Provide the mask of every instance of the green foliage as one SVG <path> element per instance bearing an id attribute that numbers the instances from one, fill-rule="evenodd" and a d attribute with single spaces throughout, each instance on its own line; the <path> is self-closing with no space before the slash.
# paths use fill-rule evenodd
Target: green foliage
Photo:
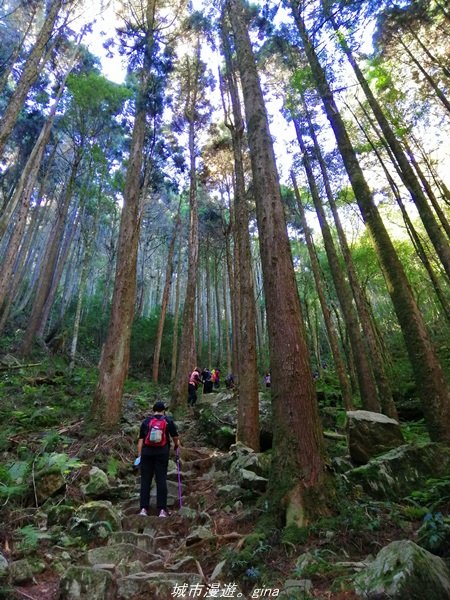
<path id="1" fill-rule="evenodd" d="M 401 425 L 401 430 L 405 439 L 406 443 L 419 443 L 429 441 L 429 436 L 423 419 L 417 421 L 410 421 Z"/>
<path id="2" fill-rule="evenodd" d="M 87 74 L 70 74 L 67 81 L 67 86 L 80 109 L 84 111 L 101 112 L 107 112 L 111 114 L 115 114 L 119 112 L 125 100 L 131 97 L 131 91 L 125 86 L 114 83 L 102 76 L 92 72 Z"/>
<path id="3" fill-rule="evenodd" d="M 15 534 L 19 541 L 18 545 L 18 549 L 24 552 L 30 552 L 36 550 L 41 541 L 51 539 L 51 535 L 47 531 L 42 531 L 38 528 L 31 524 L 25 526 L 18 529 Z"/>
<path id="4" fill-rule="evenodd" d="M 442 554 L 446 554 L 450 547 L 450 518 L 446 518 L 439 512 L 428 512 L 424 517 L 422 526 L 419 531 L 418 537 L 420 545 L 421 545 L 432 553 Z"/>
<path id="5" fill-rule="evenodd" d="M 130 346 L 130 352 L 131 370 L 134 375 L 141 375 L 145 374 L 147 377 L 151 374 L 153 359 L 153 355 L 160 313 L 160 308 L 158 308 L 148 317 L 136 318 L 133 324 L 131 341 Z M 167 315 L 164 329 L 160 355 L 160 376 L 159 378 L 162 383 L 169 383 L 170 379 L 172 354 L 173 319 L 171 315 Z"/>
<path id="6" fill-rule="evenodd" d="M 29 464 L 22 461 L 14 462 L 8 469 L 8 465 L 0 465 L 0 498 L 4 498 L 7 502 L 10 499 L 19 498 L 23 496 L 28 486 L 25 482 L 25 476 L 29 469 Z"/>
<path id="7" fill-rule="evenodd" d="M 111 456 L 108 458 L 107 467 L 106 467 L 108 478 L 113 479 L 115 479 L 117 475 L 120 464 L 120 461 L 115 458 L 116 457 Z"/>
<path id="8" fill-rule="evenodd" d="M 291 84 L 294 90 L 302 94 L 313 87 L 314 87 L 312 73 L 310 67 L 303 67 L 296 70 L 291 77 Z"/>
<path id="9" fill-rule="evenodd" d="M 421 507 L 427 507 L 430 512 L 434 512 L 437 507 L 449 502 L 450 502 L 450 476 L 437 479 L 432 477 L 426 481 L 423 488 L 412 492 L 407 498 L 413 505 Z"/>
<path id="10" fill-rule="evenodd" d="M 271 550 L 271 546 L 268 541 L 267 535 L 257 532 L 246 536 L 244 545 L 238 553 L 228 550 L 226 553 L 227 564 L 231 575 L 235 577 L 240 577 L 253 581 L 261 579 L 261 574 L 264 570 L 266 558 Z"/>
<path id="11" fill-rule="evenodd" d="M 44 469 L 58 468 L 64 474 L 69 474 L 72 470 L 80 468 L 85 465 L 76 457 L 70 457 L 64 453 L 57 453 L 45 453 L 38 457 L 35 464 L 35 469 L 39 470 Z"/>

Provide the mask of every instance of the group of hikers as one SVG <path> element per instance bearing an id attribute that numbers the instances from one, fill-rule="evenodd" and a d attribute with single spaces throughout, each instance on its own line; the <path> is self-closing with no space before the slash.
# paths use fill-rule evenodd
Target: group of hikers
<path id="1" fill-rule="evenodd" d="M 153 413 L 141 423 L 137 449 L 137 456 L 134 465 L 140 469 L 140 516 L 148 516 L 150 508 L 150 494 L 153 477 L 156 482 L 156 506 L 158 516 L 164 518 L 170 515 L 167 505 L 168 490 L 167 485 L 167 474 L 171 444 L 172 441 L 176 456 L 179 469 L 179 456 L 180 440 L 176 424 L 172 418 L 166 414 L 166 407 L 163 401 L 158 401 L 153 404 Z M 193 407 L 197 400 L 197 388 L 203 384 L 203 393 L 207 394 L 220 387 L 220 368 L 215 368 L 211 371 L 206 368 L 202 371 L 196 366 L 189 376 L 188 387 L 188 406 Z M 228 389 L 234 388 L 234 376 L 230 373 L 225 380 L 225 384 Z M 263 378 L 263 383 L 266 388 L 270 387 L 270 374 L 267 370 Z M 181 490 L 180 492 L 180 506 L 181 504 Z"/>
<path id="2" fill-rule="evenodd" d="M 193 407 L 197 400 L 197 390 L 200 385 L 203 385 L 203 393 L 206 394 L 211 393 L 215 389 L 220 389 L 220 368 L 215 368 L 211 370 L 204 368 L 202 372 L 197 366 L 189 375 L 188 388 L 188 406 Z M 229 375 L 226 380 L 226 382 L 228 381 Z"/>

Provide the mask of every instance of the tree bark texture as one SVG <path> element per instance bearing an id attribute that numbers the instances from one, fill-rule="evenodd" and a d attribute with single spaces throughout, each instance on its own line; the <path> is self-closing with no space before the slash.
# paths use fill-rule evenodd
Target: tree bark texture
<path id="1" fill-rule="evenodd" d="M 294 174 L 291 171 L 291 177 L 297 201 L 301 221 L 306 241 L 316 287 L 322 311 L 335 366 L 340 385 L 344 407 L 348 410 L 352 410 L 353 406 L 351 387 L 339 346 L 338 338 L 331 316 L 331 311 L 327 302 L 320 272 L 320 266 L 314 246 L 312 236 L 307 223 L 305 213 Z"/>
<path id="2" fill-rule="evenodd" d="M 234 178 L 235 236 L 237 261 L 239 268 L 238 304 L 239 308 L 236 334 L 238 338 L 238 367 L 237 380 L 239 393 L 238 410 L 237 439 L 258 452 L 260 441 L 259 410 L 258 377 L 256 342 L 256 323 L 249 225 L 249 213 L 245 185 L 243 158 L 243 146 L 244 126 L 237 84 L 229 41 L 229 31 L 227 31 L 227 24 L 223 22 L 222 44 L 226 67 L 226 80 L 233 114 L 224 121 L 232 136 L 234 164 Z"/>
<path id="3" fill-rule="evenodd" d="M 273 460 L 269 483 L 270 500 L 277 518 L 285 518 L 287 523 L 303 524 L 322 508 L 319 498 L 323 491 L 324 475 L 324 456 L 322 432 L 309 360 L 309 356 L 285 220 L 278 176 L 265 106 L 246 23 L 246 17 L 242 0 L 229 0 L 227 6 L 234 37 L 238 65 L 242 86 L 255 195 L 257 220 L 260 238 L 260 249 L 264 280 L 272 382 L 273 438 Z M 314 507 L 310 502 L 314 495 Z"/>
<path id="4" fill-rule="evenodd" d="M 152 373 L 152 380 L 156 383 L 158 382 L 159 372 L 159 363 L 162 340 L 165 321 L 169 299 L 170 289 L 172 281 L 174 264 L 173 263 L 175 248 L 181 223 L 180 216 L 180 208 L 179 208 L 174 228 L 170 242 L 168 252 L 165 276 L 165 280 L 161 305 L 161 309 L 156 338 L 155 340 Z"/>
<path id="5" fill-rule="evenodd" d="M 79 155 L 74 158 L 70 175 L 63 196 L 61 204 L 58 208 L 56 220 L 51 234 L 46 247 L 44 264 L 40 272 L 38 285 L 27 327 L 21 345 L 20 350 L 21 356 L 26 356 L 30 354 L 35 337 L 41 325 L 43 311 L 52 287 L 52 283 L 63 238 L 66 221 L 70 203 L 72 198 L 75 181 L 80 163 L 81 158 Z"/>
<path id="6" fill-rule="evenodd" d="M 186 101 L 185 116 L 188 122 L 188 143 L 190 159 L 190 177 L 189 200 L 190 213 L 188 253 L 188 269 L 186 290 L 183 315 L 182 333 L 178 355 L 177 373 L 173 388 L 172 401 L 172 407 L 175 409 L 186 405 L 189 374 L 194 369 L 196 360 L 195 351 L 195 305 L 197 285 L 198 258 L 199 246 L 198 217 L 196 158 L 195 112 L 197 101 L 197 91 L 199 72 L 199 45 L 198 43 L 194 61 L 189 68 L 188 97 Z"/>
<path id="7" fill-rule="evenodd" d="M 303 138 L 298 120 L 294 118 L 294 123 L 299 144 L 302 154 L 302 161 L 305 169 L 312 198 L 321 229 L 331 273 L 349 336 L 358 382 L 362 404 L 366 411 L 380 412 L 380 408 L 375 381 L 369 360 L 368 353 L 363 341 L 357 313 L 353 303 L 352 291 L 345 278 L 334 243 L 330 228 L 327 221 L 307 149 Z"/>
<path id="8" fill-rule="evenodd" d="M 353 294 L 359 318 L 371 360 L 380 403 L 382 412 L 393 419 L 399 417 L 393 399 L 391 386 L 385 370 L 381 349 L 377 341 L 376 333 L 372 324 L 372 317 L 370 307 L 364 298 L 345 233 L 340 218 L 332 190 L 327 168 L 311 119 L 307 106 L 303 97 L 303 111 L 308 122 L 308 131 L 314 146 L 314 154 L 318 161 L 327 198 L 334 220 L 342 253 L 346 267 L 349 281 Z"/>

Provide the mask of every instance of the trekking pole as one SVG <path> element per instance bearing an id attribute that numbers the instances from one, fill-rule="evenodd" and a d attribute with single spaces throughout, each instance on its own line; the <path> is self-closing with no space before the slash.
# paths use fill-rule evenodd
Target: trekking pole
<path id="1" fill-rule="evenodd" d="M 182 493 L 181 478 L 180 457 L 179 451 L 179 447 L 177 447 L 176 450 L 176 459 L 178 478 L 178 491 L 179 507 L 181 510 L 182 506 Z"/>

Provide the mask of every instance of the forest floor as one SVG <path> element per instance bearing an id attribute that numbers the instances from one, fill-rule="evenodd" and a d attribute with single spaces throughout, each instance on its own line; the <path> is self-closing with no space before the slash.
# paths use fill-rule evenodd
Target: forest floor
<path id="1" fill-rule="evenodd" d="M 245 504 L 233 511 L 218 495 L 214 478 L 215 462 L 220 452 L 205 443 L 195 417 L 191 416 L 179 422 L 182 444 L 182 471 L 188 468 L 190 475 L 184 478 L 183 505 L 194 510 L 207 521 L 214 535 L 214 544 L 206 544 L 200 541 L 188 547 L 185 542 L 189 531 L 187 520 L 179 515 L 176 506 L 168 520 L 149 517 L 152 527 L 160 528 L 167 538 L 167 546 L 161 550 L 165 565 L 174 565 L 188 555 L 195 558 L 195 570 L 206 586 L 213 571 L 220 561 L 227 560 L 225 580 L 239 585 L 246 598 L 257 598 L 256 591 L 282 589 L 286 579 L 309 579 L 312 586 L 306 598 L 319 598 L 325 600 L 353 600 L 359 598 L 351 588 L 352 577 L 369 555 L 375 556 L 382 547 L 397 539 L 415 539 L 426 509 L 417 502 L 401 504 L 377 501 L 337 488 L 335 512 L 306 528 L 282 530 L 268 526 L 262 533 L 258 523 L 261 512 L 260 503 Z M 131 467 L 136 451 L 136 441 L 131 433 L 133 425 L 139 424 L 156 397 L 167 396 L 167 390 L 136 381 L 129 382 L 124 398 L 125 424 L 116 434 L 102 434 L 93 438 L 85 437 L 83 418 L 92 397 L 95 373 L 80 369 L 69 377 L 64 371 L 55 370 L 44 373 L 36 368 L 31 371 L 5 371 L 0 374 L 1 420 L 6 424 L 0 436 L 1 462 L 0 552 L 10 561 L 25 558 L 43 558 L 46 567 L 28 583 L 3 588 L 3 598 L 25 598 L 31 600 L 57 600 L 61 568 L 57 568 L 56 557 L 68 552 L 71 564 L 82 564 L 89 549 L 106 543 L 95 539 L 78 546 L 67 537 L 63 543 L 47 536 L 43 517 L 46 507 L 37 505 L 32 493 L 24 495 L 6 476 L 28 460 L 34 465 L 37 458 L 51 452 L 66 455 L 68 464 L 79 459 L 84 466 L 69 470 L 64 497 L 55 501 L 79 505 L 86 501 L 80 487 L 92 466 L 100 463 L 107 472 L 130 484 L 129 497 L 112 501 L 124 516 L 124 528 L 137 531 L 141 523 L 134 518 L 138 511 L 138 477 Z M 296 577 L 297 557 L 309 552 L 312 558 L 309 570 Z M 439 509 L 449 512 L 450 504 L 448 499 Z M 256 530 L 259 536 L 248 545 L 247 540 Z"/>

